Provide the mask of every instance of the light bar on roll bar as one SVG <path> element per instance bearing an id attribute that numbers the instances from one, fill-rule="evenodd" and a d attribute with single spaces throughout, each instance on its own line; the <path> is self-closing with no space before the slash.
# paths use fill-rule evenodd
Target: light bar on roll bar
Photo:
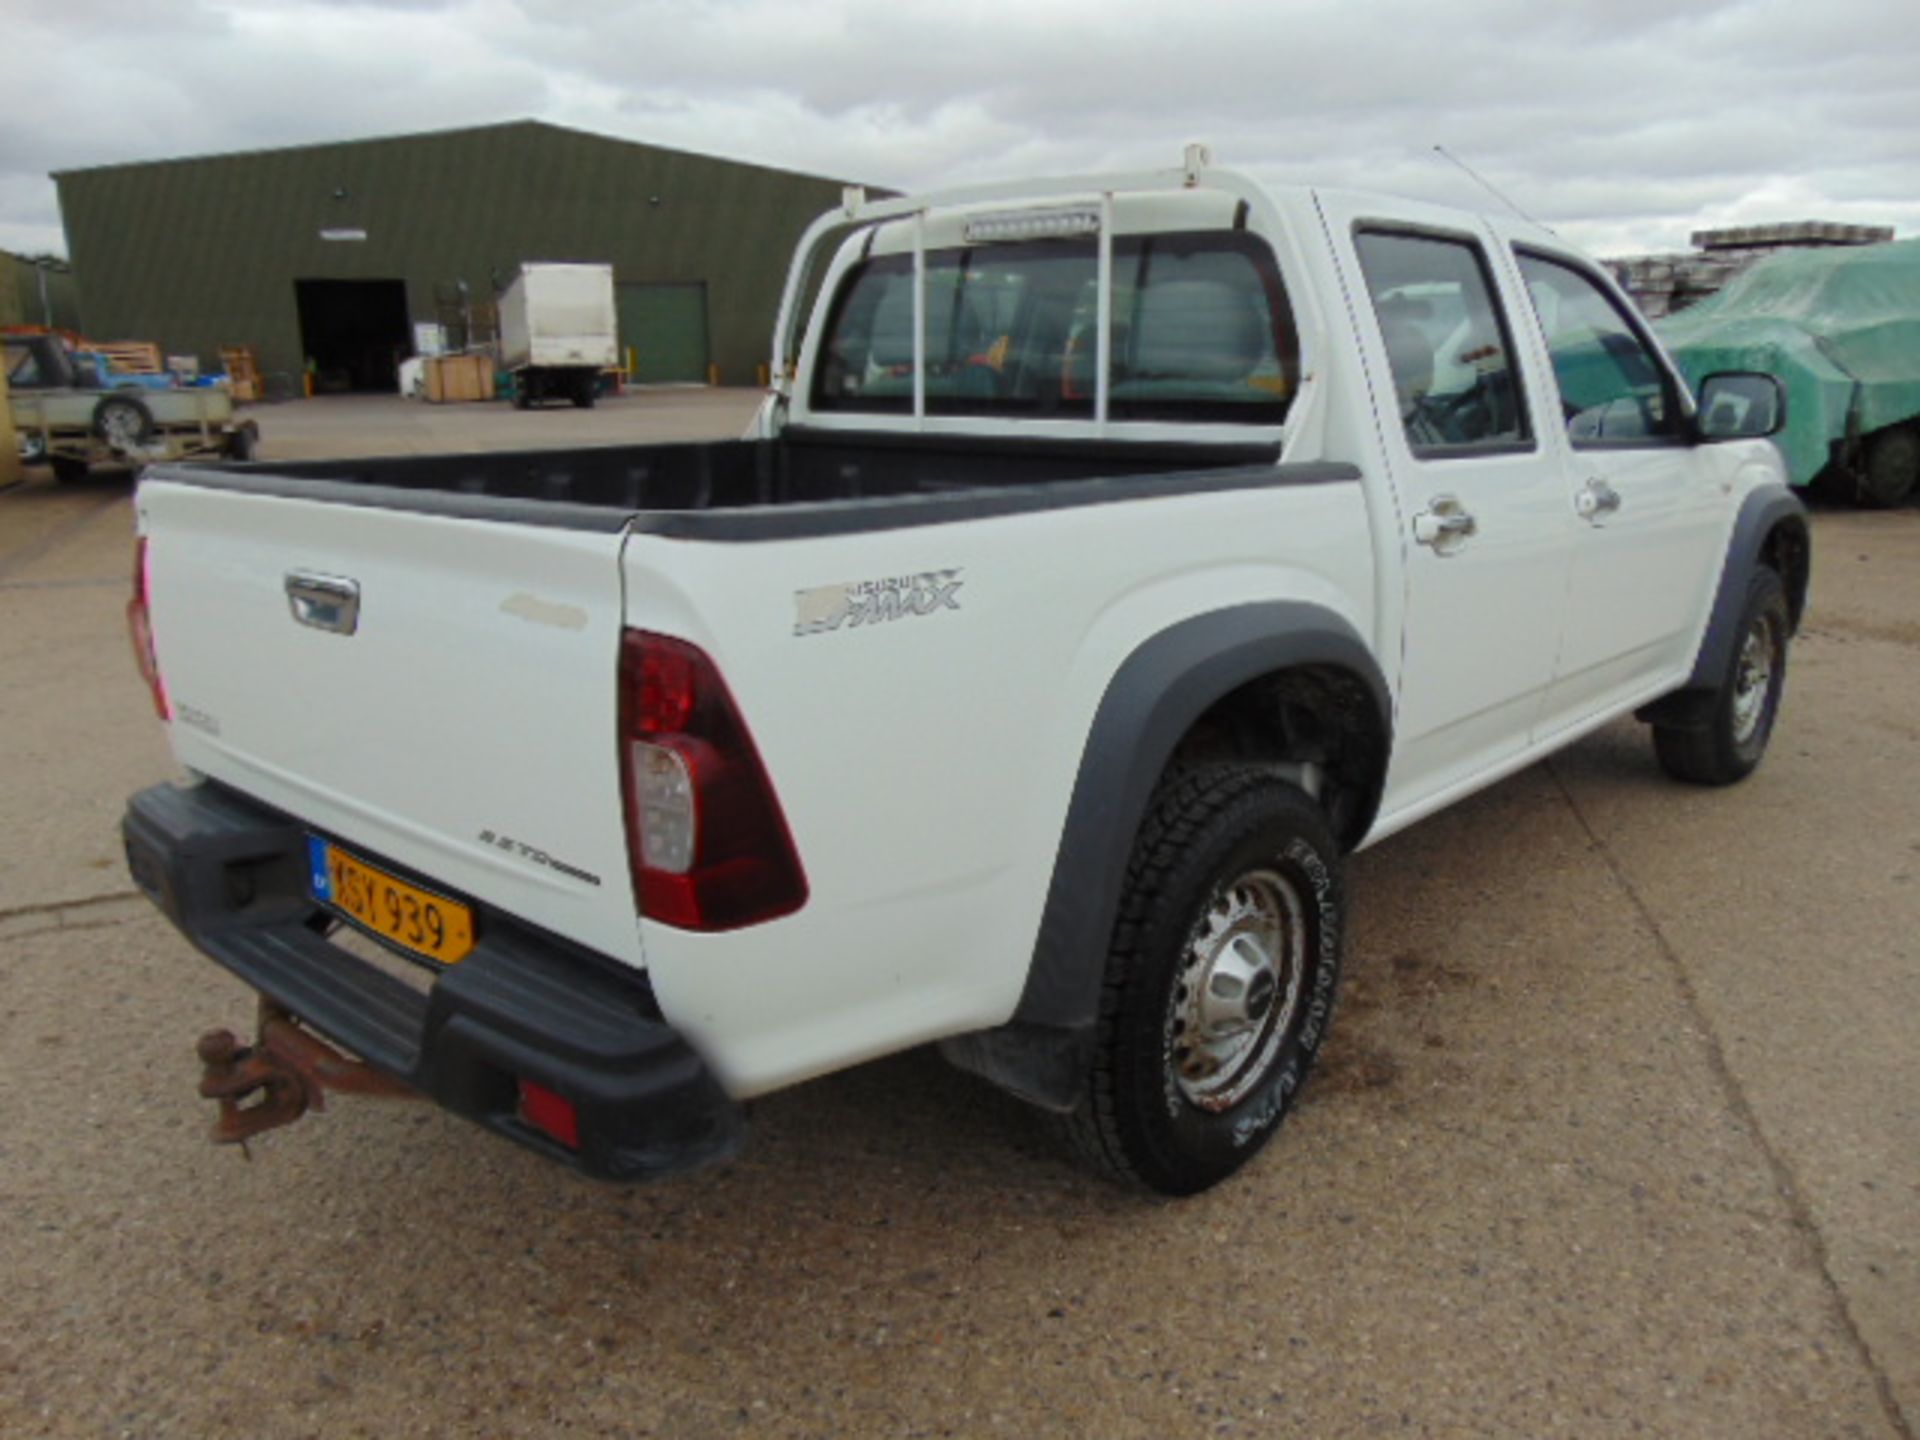
<path id="1" fill-rule="evenodd" d="M 964 239 L 971 243 L 1014 242 L 1095 234 L 1102 224 L 1099 213 L 1090 209 L 1073 208 L 1006 212 L 970 217 L 964 221 Z"/>

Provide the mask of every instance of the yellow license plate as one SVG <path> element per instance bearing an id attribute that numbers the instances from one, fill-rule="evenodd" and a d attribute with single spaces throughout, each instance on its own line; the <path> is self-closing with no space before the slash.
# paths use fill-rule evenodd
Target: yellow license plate
<path id="1" fill-rule="evenodd" d="M 474 946 L 471 910 L 466 905 L 420 888 L 353 857 L 328 842 L 315 838 L 309 840 L 311 881 L 315 896 L 372 932 L 413 953 L 442 964 L 453 964 L 464 958 Z"/>

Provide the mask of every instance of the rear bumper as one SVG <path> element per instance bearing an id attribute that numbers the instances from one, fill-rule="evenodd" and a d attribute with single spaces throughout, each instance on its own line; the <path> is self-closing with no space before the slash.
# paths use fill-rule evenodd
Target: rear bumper
<path id="1" fill-rule="evenodd" d="M 307 827 L 208 781 L 191 787 L 155 786 L 132 797 L 122 825 L 129 869 L 136 884 L 202 952 L 325 1037 L 484 1127 L 599 1179 L 641 1180 L 685 1170 L 732 1155 L 743 1137 L 742 1113 L 683 1039 L 660 1016 L 643 976 L 622 974 L 564 942 L 477 906 L 477 947 L 457 965 L 438 971 L 425 993 L 328 941 L 328 914 L 307 894 Z M 518 1081 L 524 1077 L 574 1102 L 579 1118 L 579 1149 L 562 1146 L 518 1118 Z"/>

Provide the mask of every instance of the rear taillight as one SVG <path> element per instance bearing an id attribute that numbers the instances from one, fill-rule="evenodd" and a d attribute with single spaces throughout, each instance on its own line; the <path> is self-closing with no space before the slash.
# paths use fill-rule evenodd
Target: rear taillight
<path id="1" fill-rule="evenodd" d="M 149 604 L 150 586 L 147 537 L 136 537 L 133 570 L 133 594 L 125 610 L 136 663 L 149 688 L 156 711 L 161 719 L 171 721 L 171 709 L 156 657 Z"/>
<path id="2" fill-rule="evenodd" d="M 714 931 L 740 928 L 793 912 L 806 903 L 808 885 L 778 800 L 745 724 L 715 665 L 702 650 L 682 640 L 631 630 L 623 636 L 621 660 L 621 758 L 630 858 L 636 901 L 645 917 L 690 930 Z"/>

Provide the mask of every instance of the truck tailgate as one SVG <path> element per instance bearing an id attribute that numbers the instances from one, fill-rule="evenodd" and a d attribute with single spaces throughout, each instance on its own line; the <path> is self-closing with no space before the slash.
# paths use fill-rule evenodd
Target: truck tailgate
<path id="1" fill-rule="evenodd" d="M 513 517 L 512 502 L 477 502 L 462 516 L 255 493 L 161 478 L 143 482 L 137 497 L 141 532 L 146 536 L 155 650 L 173 712 L 172 741 L 179 761 L 314 826 L 316 832 L 411 870 L 431 886 L 492 906 L 636 965 L 642 962 L 627 859 L 616 736 L 623 515 L 597 512 L 579 528 L 486 515 L 487 503 Z M 358 596 L 354 624 L 322 605 L 297 619 L 294 591 L 314 592 L 324 597 L 349 584 Z M 543 506 L 541 519 L 574 508 Z"/>

